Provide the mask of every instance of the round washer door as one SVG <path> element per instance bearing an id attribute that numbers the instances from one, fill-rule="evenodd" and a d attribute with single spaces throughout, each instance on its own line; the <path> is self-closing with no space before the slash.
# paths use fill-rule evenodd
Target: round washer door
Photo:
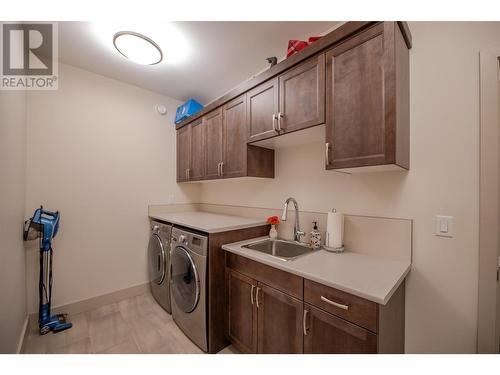
<path id="1" fill-rule="evenodd" d="M 192 312 L 196 307 L 200 296 L 199 277 L 193 259 L 188 251 L 181 246 L 176 246 L 171 253 L 171 271 L 172 275 L 171 280 L 171 292 L 176 304 L 183 312 L 188 313 Z"/>
<path id="2" fill-rule="evenodd" d="M 166 269 L 165 264 L 165 252 L 164 247 L 160 238 L 157 234 L 151 234 L 148 246 L 149 268 L 149 273 L 150 281 L 157 284 L 161 284 L 165 278 Z"/>

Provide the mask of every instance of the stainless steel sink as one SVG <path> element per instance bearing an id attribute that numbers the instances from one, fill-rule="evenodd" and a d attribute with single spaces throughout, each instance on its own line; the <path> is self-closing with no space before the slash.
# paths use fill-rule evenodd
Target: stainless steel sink
<path id="1" fill-rule="evenodd" d="M 285 261 L 292 260 L 304 255 L 308 254 L 314 251 L 314 249 L 308 245 L 300 243 L 293 241 L 288 241 L 276 239 L 274 240 L 270 239 L 266 239 L 261 241 L 249 244 L 242 246 L 242 247 L 262 252 L 268 254 Z"/>

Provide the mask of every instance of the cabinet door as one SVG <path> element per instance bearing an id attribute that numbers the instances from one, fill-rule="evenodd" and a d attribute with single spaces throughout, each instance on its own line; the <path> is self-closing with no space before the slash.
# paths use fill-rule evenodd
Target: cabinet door
<path id="1" fill-rule="evenodd" d="M 220 177 L 219 170 L 219 166 L 223 159 L 223 135 L 222 112 L 220 108 L 219 108 L 206 115 L 203 119 L 206 137 L 206 179 L 215 179 Z M 197 154 L 198 150 L 192 150 Z"/>
<path id="2" fill-rule="evenodd" d="M 285 73 L 279 77 L 279 99 L 278 128 L 284 133 L 302 129 L 321 124 L 325 122 L 325 55 L 321 54 L 312 58 L 301 64 L 297 67 Z"/>
<path id="3" fill-rule="evenodd" d="M 277 128 L 278 98 L 278 80 L 275 78 L 260 85 L 248 92 L 247 93 L 247 115 L 248 137 L 248 141 L 251 142 L 268 138 L 278 135 Z"/>
<path id="4" fill-rule="evenodd" d="M 384 102 L 384 45 L 383 24 L 379 24 L 332 49 L 326 53 L 326 104 L 327 108 L 326 129 L 326 169 L 335 169 L 386 164 L 390 163 L 386 158 L 386 142 L 390 143 L 387 137 L 392 137 L 390 133 L 386 134 L 385 120 L 386 116 Z"/>
<path id="5" fill-rule="evenodd" d="M 254 297 L 257 283 L 252 279 L 231 270 L 227 268 L 227 282 L 226 286 L 227 296 L 227 335 L 231 342 L 241 351 L 245 353 L 257 353 L 257 309 Z"/>
<path id="6" fill-rule="evenodd" d="M 224 154 L 223 163 L 221 167 L 221 172 L 223 177 L 235 177 L 246 176 L 247 160 L 247 138 L 246 115 L 246 96 L 242 95 L 236 99 L 226 104 L 223 108 L 223 146 Z"/>
<path id="7" fill-rule="evenodd" d="M 306 316 L 304 320 L 304 328 L 306 331 L 304 337 L 304 353 L 311 354 L 368 354 L 377 352 L 377 335 L 367 330 L 321 310 L 305 304 L 304 313 Z"/>
<path id="8" fill-rule="evenodd" d="M 177 181 L 180 182 L 187 181 L 190 166 L 191 150 L 191 125 L 187 125 L 177 130 Z"/>
<path id="9" fill-rule="evenodd" d="M 284 293 L 263 284 L 259 283 L 256 295 L 256 301 L 258 309 L 258 353 L 270 354 L 271 353 L 289 353 L 294 354 L 303 352 L 303 302 Z"/>
<path id="10" fill-rule="evenodd" d="M 205 130 L 202 121 L 198 121 L 189 125 L 191 128 L 191 166 L 188 175 L 189 180 L 201 180 L 205 178 L 205 155 L 206 143 Z"/>

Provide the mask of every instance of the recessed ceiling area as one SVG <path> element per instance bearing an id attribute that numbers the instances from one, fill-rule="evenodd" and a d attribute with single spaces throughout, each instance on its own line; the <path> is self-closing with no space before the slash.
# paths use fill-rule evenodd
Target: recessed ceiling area
<path id="1" fill-rule="evenodd" d="M 142 33 L 156 42 L 162 48 L 163 60 L 155 65 L 140 65 L 127 60 L 113 46 L 113 34 L 124 30 L 124 25 L 114 25 L 109 23 L 105 25 L 88 22 L 59 22 L 59 61 L 182 100 L 193 98 L 204 104 L 214 99 L 268 66 L 267 57 L 276 56 L 280 59 L 286 55 L 288 39 L 297 39 L 306 40 L 310 36 L 322 34 L 336 26 L 340 22 L 166 22 L 158 24 L 149 23 L 143 26 L 126 26 L 136 30 L 127 30 Z"/>

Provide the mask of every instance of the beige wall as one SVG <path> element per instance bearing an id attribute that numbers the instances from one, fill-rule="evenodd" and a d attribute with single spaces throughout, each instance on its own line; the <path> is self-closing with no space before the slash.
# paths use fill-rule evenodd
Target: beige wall
<path id="1" fill-rule="evenodd" d="M 173 99 L 69 66 L 60 64 L 59 91 L 49 92 L 29 92 L 28 97 L 28 138 L 26 216 L 42 203 L 48 209 L 61 211 L 60 231 L 54 242 L 54 306 L 61 305 L 141 284 L 147 281 L 146 253 L 149 233 L 148 224 L 148 204 L 169 201 L 186 202 L 197 199 L 198 187 L 194 185 L 178 186 L 175 181 L 175 134 L 173 118 L 179 102 Z M 28 309 L 32 312 L 37 309 L 37 252 L 33 243 L 28 256 Z M 154 108 L 160 102 L 168 107 L 167 116 L 160 116 Z"/>
<path id="2" fill-rule="evenodd" d="M 476 351 L 477 319 L 478 251 L 479 80 L 479 49 L 495 43 L 500 44 L 500 23 L 428 23 L 412 22 L 409 24 L 413 37 L 413 48 L 410 53 L 411 105 L 411 168 L 409 172 L 390 172 L 371 174 L 348 175 L 325 171 L 323 167 L 323 145 L 319 143 L 281 150 L 276 155 L 276 179 L 268 180 L 215 182 L 203 185 L 200 202 L 279 208 L 288 196 L 295 196 L 303 210 L 326 211 L 332 207 L 354 214 L 410 218 L 414 219 L 413 268 L 407 283 L 406 316 L 406 351 L 412 353 L 432 352 L 437 353 L 470 353 Z M 455 216 L 455 238 L 449 239 L 435 236 L 435 217 L 439 214 Z M 304 223 L 306 231 L 311 229 L 311 223 Z"/>
<path id="3" fill-rule="evenodd" d="M 21 333 L 22 333 L 27 311 L 26 304 L 25 251 L 23 245 L 22 231 L 24 219 L 26 168 L 26 96 L 24 92 L 7 91 L 0 91 L 0 353 L 16 353 Z"/>

